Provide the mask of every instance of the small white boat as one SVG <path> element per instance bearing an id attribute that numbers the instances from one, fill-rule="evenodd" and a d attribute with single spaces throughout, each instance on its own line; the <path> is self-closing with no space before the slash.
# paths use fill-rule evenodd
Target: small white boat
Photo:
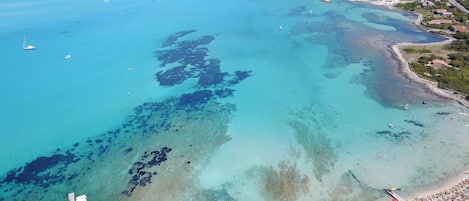
<path id="1" fill-rule="evenodd" d="M 87 201 L 87 197 L 86 194 L 85 194 L 75 197 L 75 193 L 73 192 L 71 193 L 69 193 L 68 196 L 68 200 L 71 201 Z"/>
<path id="2" fill-rule="evenodd" d="M 390 123 L 388 125 L 389 128 L 394 129 L 394 125 Z"/>
<path id="3" fill-rule="evenodd" d="M 27 44 L 26 36 L 24 36 L 23 45 L 23 49 L 26 50 L 33 50 L 37 48 L 36 46 L 32 45 L 28 44 L 30 45 Z"/>
<path id="4" fill-rule="evenodd" d="M 65 57 L 65 59 L 71 59 L 73 57 L 69 54 L 68 53 Z"/>
<path id="5" fill-rule="evenodd" d="M 87 201 L 87 197 L 86 194 L 84 194 L 76 197 L 76 201 Z"/>

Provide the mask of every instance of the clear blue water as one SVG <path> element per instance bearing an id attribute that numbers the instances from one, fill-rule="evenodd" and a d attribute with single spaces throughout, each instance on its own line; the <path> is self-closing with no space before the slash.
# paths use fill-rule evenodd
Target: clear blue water
<path id="1" fill-rule="evenodd" d="M 52 0 L 32 2 L 4 1 L 0 4 L 0 52 L 1 56 L 0 143 L 1 200 L 51 200 L 64 199 L 68 192 L 86 193 L 91 200 L 327 200 L 375 200 L 385 196 L 380 189 L 399 185 L 409 194 L 421 187 L 435 184 L 440 177 L 448 177 L 467 168 L 469 123 L 468 110 L 451 101 L 435 97 L 422 86 L 408 80 L 398 73 L 398 62 L 389 50 L 389 45 L 401 42 L 435 42 L 443 39 L 428 34 L 412 25 L 413 15 L 366 5 L 339 1 L 332 2 L 243 0 L 226 2 L 212 1 L 145 1 L 129 2 L 121 0 L 68 2 Z M 22 47 L 23 37 L 39 48 L 33 51 L 24 51 Z M 411 105 L 409 110 L 402 109 L 405 104 Z"/>

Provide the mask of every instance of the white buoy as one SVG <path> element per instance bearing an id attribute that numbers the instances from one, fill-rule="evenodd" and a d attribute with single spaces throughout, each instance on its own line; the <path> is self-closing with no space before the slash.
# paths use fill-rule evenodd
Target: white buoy
<path id="1" fill-rule="evenodd" d="M 279 26 L 279 30 L 283 30 L 283 26 Z"/>
<path id="2" fill-rule="evenodd" d="M 309 14 L 311 17 L 312 13 L 312 10 L 309 10 Z"/>

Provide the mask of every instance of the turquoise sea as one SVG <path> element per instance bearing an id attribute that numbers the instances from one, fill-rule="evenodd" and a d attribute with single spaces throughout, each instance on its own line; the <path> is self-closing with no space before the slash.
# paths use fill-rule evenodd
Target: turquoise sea
<path id="1" fill-rule="evenodd" d="M 89 0 L 75 1 L 41 0 L 37 1 L 5 0 L 0 3 L 0 138 L 0 200 L 66 200 L 68 193 L 87 194 L 89 200 L 337 200 L 378 200 L 386 198 L 383 188 L 400 187 L 403 195 L 409 195 L 423 187 L 435 185 L 469 168 L 469 110 L 455 102 L 437 97 L 422 85 L 408 79 L 400 73 L 399 64 L 389 46 L 401 42 L 438 42 L 444 39 L 426 33 L 413 24 L 416 16 L 369 5 L 339 0 L 326 3 L 320 1 L 240 0 L 235 1 L 155 0 Z M 27 52 L 21 47 L 24 39 L 38 48 Z"/>

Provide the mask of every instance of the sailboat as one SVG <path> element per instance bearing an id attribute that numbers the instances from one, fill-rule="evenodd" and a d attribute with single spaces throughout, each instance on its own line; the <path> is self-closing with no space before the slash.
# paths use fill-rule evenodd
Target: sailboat
<path id="1" fill-rule="evenodd" d="M 26 50 L 33 50 L 37 48 L 36 46 L 32 45 L 28 45 L 27 43 L 26 36 L 24 36 L 23 45 L 23 49 Z"/>

